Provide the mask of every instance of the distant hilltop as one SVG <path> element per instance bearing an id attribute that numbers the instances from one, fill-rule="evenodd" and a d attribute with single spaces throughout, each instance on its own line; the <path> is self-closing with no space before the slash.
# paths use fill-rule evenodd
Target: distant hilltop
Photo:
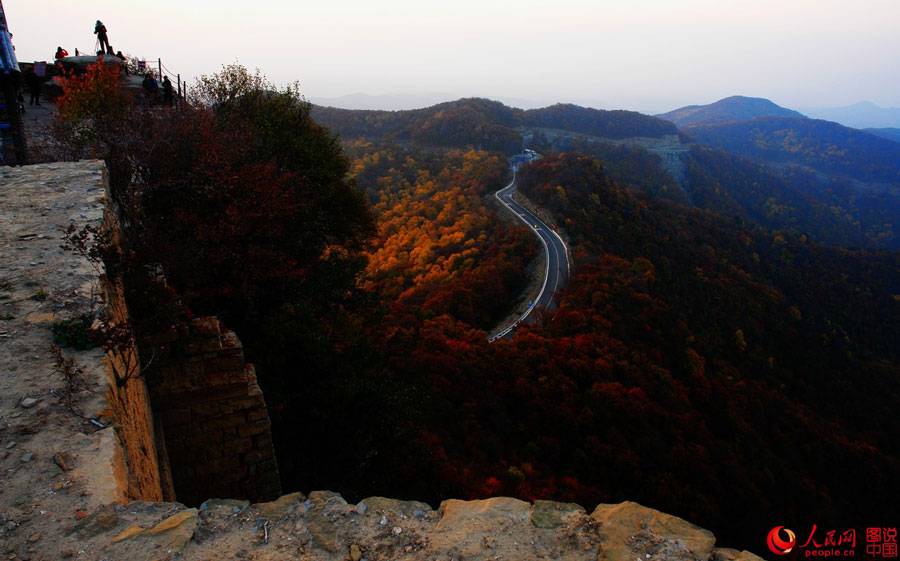
<path id="1" fill-rule="evenodd" d="M 803 114 L 780 106 L 767 99 L 741 96 L 731 96 L 707 105 L 693 105 L 684 107 L 665 113 L 655 115 L 656 117 L 667 120 L 682 128 L 698 125 L 719 124 L 770 116 L 804 118 Z"/>
<path id="2" fill-rule="evenodd" d="M 871 128 L 900 128 L 900 108 L 883 108 L 869 101 L 863 101 L 849 106 L 828 108 L 812 108 L 803 110 L 809 117 L 833 121 L 849 127 L 862 129 Z"/>
<path id="3" fill-rule="evenodd" d="M 670 121 L 682 129 L 700 125 L 715 125 L 748 120 L 761 117 L 786 117 L 820 119 L 834 122 L 848 127 L 860 129 L 881 129 L 900 128 L 900 108 L 883 108 L 869 101 L 863 101 L 852 105 L 839 107 L 800 108 L 800 112 L 782 107 L 767 99 L 735 95 L 706 105 L 690 105 L 654 116 Z"/>
<path id="4" fill-rule="evenodd" d="M 732 96 L 707 105 L 688 106 L 656 116 L 675 124 L 683 135 L 700 144 L 714 147 L 753 161 L 768 163 L 777 167 L 789 164 L 807 167 L 834 178 L 853 179 L 859 186 L 865 183 L 895 183 L 900 180 L 897 164 L 900 159 L 900 146 L 897 141 L 897 129 L 887 128 L 869 131 L 857 130 L 830 119 L 810 118 L 796 111 L 782 107 L 767 99 L 738 96 Z M 882 110 L 873 105 L 857 104 L 859 110 Z"/>

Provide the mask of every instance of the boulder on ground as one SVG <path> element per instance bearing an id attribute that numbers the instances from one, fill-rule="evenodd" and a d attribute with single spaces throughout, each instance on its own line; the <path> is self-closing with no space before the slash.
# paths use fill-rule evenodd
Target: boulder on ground
<path id="1" fill-rule="evenodd" d="M 98 63 L 100 56 L 73 56 L 66 57 L 57 61 L 64 71 L 79 74 L 86 72 L 89 66 Z M 103 66 L 118 66 L 124 73 L 125 67 L 125 61 L 113 55 L 104 55 L 102 60 Z M 52 75 L 56 74 L 50 69 L 56 70 L 55 66 L 48 63 L 48 72 Z"/>

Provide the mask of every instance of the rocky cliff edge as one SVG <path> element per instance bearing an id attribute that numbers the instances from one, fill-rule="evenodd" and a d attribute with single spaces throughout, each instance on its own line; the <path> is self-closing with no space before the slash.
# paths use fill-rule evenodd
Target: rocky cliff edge
<path id="1" fill-rule="evenodd" d="M 176 504 L 135 502 L 125 506 L 106 506 L 70 529 L 70 536 L 77 536 L 79 551 L 88 558 L 145 560 L 179 558 L 203 560 L 222 559 L 266 561 L 289 560 L 357 561 L 408 560 L 525 560 L 540 559 L 598 561 L 676 560 L 687 561 L 759 561 L 752 553 L 715 547 L 714 534 L 683 520 L 631 502 L 612 505 L 601 504 L 590 514 L 578 505 L 545 501 L 531 503 L 504 497 L 473 501 L 445 500 L 436 511 L 425 503 L 372 497 L 353 506 L 336 493 L 321 491 L 306 496 L 297 492 L 269 503 L 251 505 L 245 501 L 209 500 L 198 509 L 188 509 Z"/>

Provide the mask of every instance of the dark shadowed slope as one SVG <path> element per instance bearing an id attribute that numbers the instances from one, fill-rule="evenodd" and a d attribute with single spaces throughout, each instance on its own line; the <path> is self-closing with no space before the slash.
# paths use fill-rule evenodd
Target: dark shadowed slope
<path id="1" fill-rule="evenodd" d="M 866 128 L 868 129 L 863 129 L 864 131 L 877 136 L 900 143 L 900 128 Z"/>
<path id="2" fill-rule="evenodd" d="M 618 139 L 637 137 L 646 137 L 657 138 L 667 135 L 677 134 L 677 129 L 667 122 L 658 118 L 631 111 L 619 110 L 608 111 L 586 108 L 570 104 L 558 104 L 540 109 L 526 111 L 520 115 L 520 123 L 525 126 L 559 129 L 605 138 Z"/>

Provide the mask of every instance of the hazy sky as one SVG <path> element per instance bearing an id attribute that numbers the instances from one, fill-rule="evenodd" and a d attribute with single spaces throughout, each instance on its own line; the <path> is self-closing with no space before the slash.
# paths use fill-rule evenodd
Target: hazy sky
<path id="1" fill-rule="evenodd" d="M 224 63 L 236 61 L 260 70 L 278 85 L 298 80 L 307 98 L 335 97 L 358 92 L 373 94 L 442 94 L 449 98 L 472 96 L 526 100 L 543 105 L 561 101 L 603 108 L 626 108 L 656 113 L 692 103 L 708 103 L 733 94 L 766 97 L 786 107 L 837 106 L 868 100 L 884 107 L 900 107 L 900 0 L 458 0 L 439 2 L 428 0 L 152 0 L 3 0 L 19 61 L 51 59 L 57 45 L 89 51 L 94 48 L 93 24 L 99 18 L 106 24 L 113 47 L 151 60 L 161 58 L 166 68 L 190 78 L 218 71 Z"/>

